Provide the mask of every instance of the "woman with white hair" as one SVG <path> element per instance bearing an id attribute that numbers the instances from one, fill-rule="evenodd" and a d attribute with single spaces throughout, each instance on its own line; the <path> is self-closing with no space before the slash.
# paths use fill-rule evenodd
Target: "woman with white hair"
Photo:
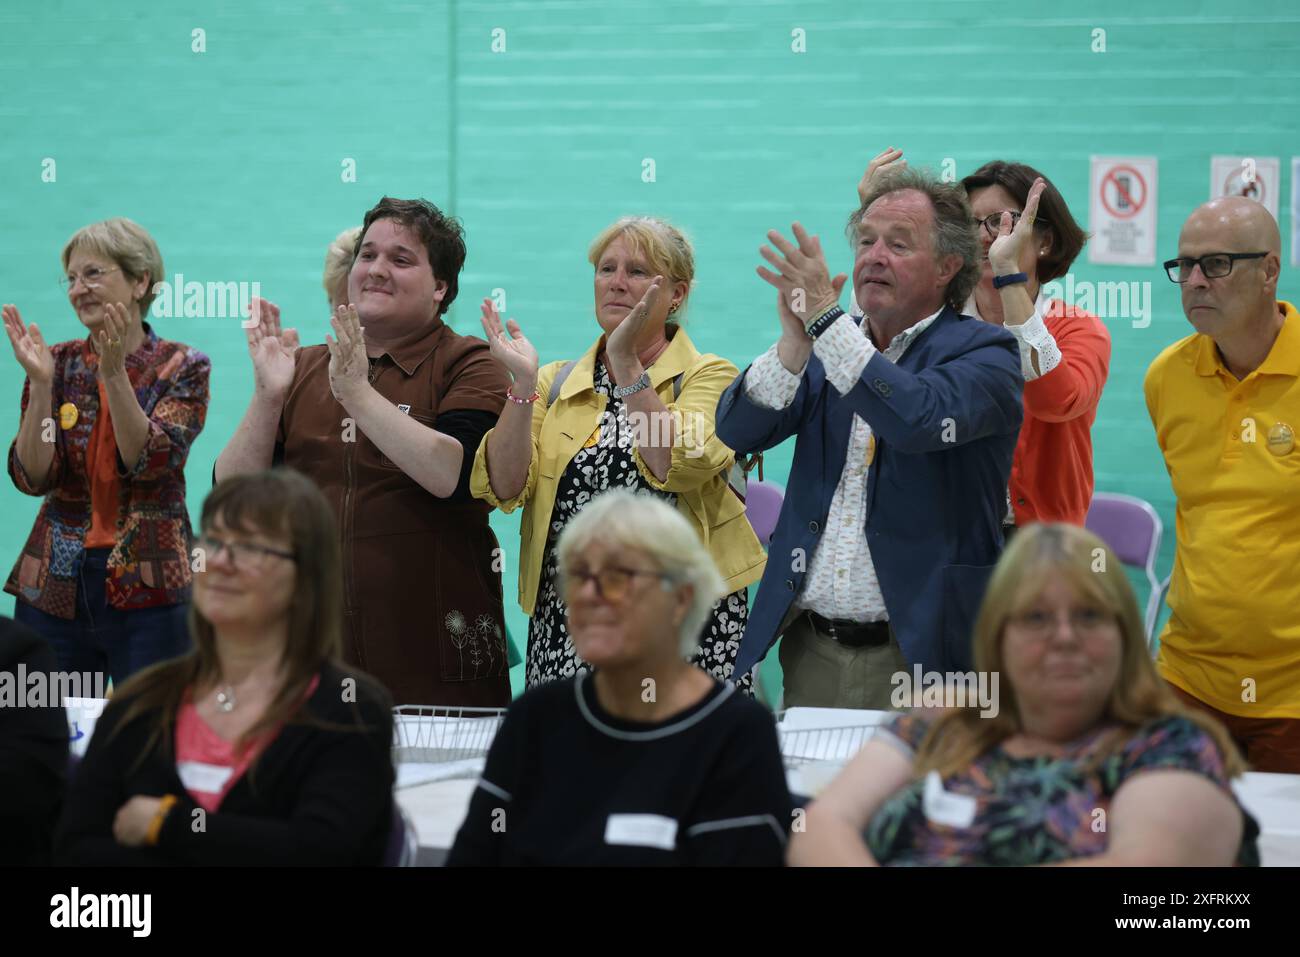
<path id="1" fill-rule="evenodd" d="M 578 654 L 595 670 L 532 689 L 513 703 L 492 745 L 483 775 L 447 862 L 452 865 L 780 865 L 793 812 L 772 717 L 762 706 L 688 662 L 703 625 L 725 585 L 693 528 L 670 504 L 627 489 L 603 494 L 570 521 L 558 544 L 560 579 L 568 610 L 568 629 Z"/>

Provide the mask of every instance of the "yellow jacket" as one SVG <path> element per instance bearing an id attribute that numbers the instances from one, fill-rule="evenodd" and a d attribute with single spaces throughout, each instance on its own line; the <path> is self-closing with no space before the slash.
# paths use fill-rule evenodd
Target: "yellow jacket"
<path id="1" fill-rule="evenodd" d="M 745 516 L 745 507 L 727 482 L 735 454 L 717 438 L 713 427 L 718 398 L 739 373 L 734 364 L 713 354 L 700 355 L 683 329 L 678 328 L 668 347 L 648 370 L 652 386 L 676 421 L 677 435 L 666 480 L 659 482 L 636 450 L 633 457 L 642 475 L 654 488 L 675 493 L 679 510 L 699 532 L 730 592 L 760 580 L 767 556 Z M 487 464 L 488 432 L 478 447 L 471 477 L 471 494 L 508 513 L 523 504 L 518 599 L 525 614 L 533 615 L 551 517 L 559 481 L 570 461 L 601 423 L 608 399 L 593 390 L 594 365 L 603 336 L 580 358 L 563 383 L 553 408 L 548 406 L 550 387 L 565 362 L 555 361 L 540 368 L 537 389 L 541 397 L 533 405 L 531 458 L 524 487 L 516 497 L 500 501 L 491 490 Z M 679 395 L 674 399 L 674 379 L 683 372 Z"/>

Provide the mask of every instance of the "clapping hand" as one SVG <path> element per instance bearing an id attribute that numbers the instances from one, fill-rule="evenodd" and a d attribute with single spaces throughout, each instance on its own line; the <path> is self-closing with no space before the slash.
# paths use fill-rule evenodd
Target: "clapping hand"
<path id="1" fill-rule="evenodd" d="M 100 330 L 94 334 L 95 347 L 99 357 L 99 366 L 98 373 L 101 379 L 107 381 L 124 372 L 125 347 L 130 321 L 126 307 L 119 303 L 109 302 L 104 304 L 104 319 Z"/>
<path id="2" fill-rule="evenodd" d="M 665 287 L 663 276 L 656 275 L 642 298 L 606 338 L 606 353 L 613 369 L 627 369 L 640 365 L 636 346 L 649 320 L 653 301 Z"/>
<path id="3" fill-rule="evenodd" d="M 482 326 L 493 356 L 505 365 L 523 394 L 515 393 L 517 398 L 525 399 L 535 391 L 539 365 L 538 351 L 524 335 L 518 323 L 513 318 L 506 321 L 507 335 L 502 325 L 501 319 L 490 298 L 484 298 L 482 305 Z"/>
<path id="4" fill-rule="evenodd" d="M 252 324 L 246 328 L 249 353 L 254 367 L 255 391 L 269 398 L 282 400 L 292 383 L 295 353 L 299 346 L 299 338 L 296 329 L 282 329 L 280 323 L 280 308 L 273 303 L 256 297 L 250 302 L 249 313 Z"/>
<path id="5" fill-rule="evenodd" d="M 346 405 L 358 389 L 369 383 L 369 364 L 365 346 L 364 333 L 356 307 L 350 305 L 340 305 L 329 321 L 338 340 L 326 334 L 326 342 L 330 356 L 328 375 L 332 393 L 339 402 Z"/>
<path id="6" fill-rule="evenodd" d="M 4 304 L 2 311 L 4 326 L 16 358 L 34 386 L 47 386 L 53 383 L 54 369 L 53 356 L 36 323 L 27 326 L 23 323 L 19 310 L 13 304 Z"/>
<path id="7" fill-rule="evenodd" d="M 842 273 L 831 278 L 818 237 L 809 235 L 797 221 L 792 228 L 797 245 L 790 242 L 775 229 L 766 234 L 775 251 L 768 246 L 760 247 L 760 253 L 777 271 L 772 271 L 762 266 L 757 267 L 758 275 L 781 292 L 783 305 L 779 312 L 784 332 L 788 334 L 796 332 L 801 335 L 808 324 L 837 303 L 842 289 L 848 277 Z M 792 328 L 797 320 L 799 329 Z"/>
<path id="8" fill-rule="evenodd" d="M 878 173 L 891 169 L 906 169 L 907 163 L 903 156 L 903 150 L 892 147 L 888 147 L 870 162 L 858 186 L 858 195 L 861 202 L 865 202 L 870 193 L 873 181 Z"/>

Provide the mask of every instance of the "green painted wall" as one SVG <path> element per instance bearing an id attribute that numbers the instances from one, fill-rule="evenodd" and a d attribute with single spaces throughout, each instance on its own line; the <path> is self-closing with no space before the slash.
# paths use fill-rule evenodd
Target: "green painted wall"
<path id="1" fill-rule="evenodd" d="M 555 0 L 503 3 L 438 2 L 113 4 L 67 1 L 0 10 L 0 300 L 14 302 L 55 341 L 81 331 L 57 284 L 61 246 L 80 225 L 116 214 L 137 219 L 160 241 L 168 273 L 206 281 L 257 281 L 311 343 L 323 340 L 327 310 L 319 279 L 325 244 L 383 194 L 427 197 L 464 218 L 470 252 L 452 322 L 462 333 L 478 331 L 476 301 L 498 287 L 546 360 L 577 355 L 595 336 L 586 243 L 619 214 L 652 213 L 677 221 L 695 240 L 699 268 L 687 326 L 699 345 L 743 365 L 771 344 L 777 329 L 770 291 L 752 272 L 765 231 L 801 219 L 847 267 L 841 228 L 865 161 L 886 145 L 902 145 L 914 166 L 953 160 L 959 176 L 991 157 L 1017 158 L 1049 173 L 1086 226 L 1090 154 L 1159 156 L 1158 258 L 1173 255 L 1180 221 L 1207 196 L 1211 153 L 1280 156 L 1283 164 L 1283 233 L 1290 234 L 1290 156 L 1299 151 L 1297 96 L 1300 11 L 1292 2 L 1089 2 L 930 0 L 901 6 L 847 2 L 598 2 Z M 1097 488 L 1139 495 L 1154 502 L 1168 526 L 1162 573 L 1172 562 L 1172 496 L 1142 401 L 1141 374 L 1161 347 L 1189 332 L 1174 287 L 1155 269 L 1091 266 L 1079 261 L 1078 281 L 1151 281 L 1153 319 L 1146 329 L 1115 319 L 1113 367 L 1095 431 Z M 191 505 L 196 514 L 216 455 L 242 415 L 252 378 L 236 319 L 159 319 L 159 332 L 195 345 L 213 357 L 213 406 L 188 466 Z M 39 504 L 6 485 L 0 492 L 0 560 L 8 570 Z M 6 351 L 0 360 L 0 436 L 16 434 L 21 371 Z M 509 556 L 517 546 L 518 515 L 493 517 Z M 791 449 L 768 456 L 768 477 L 783 482 Z M 1300 295 L 1294 272 L 1283 272 L 1283 297 Z M 193 52 L 192 30 L 206 30 L 206 52 Z M 527 622 L 512 608 L 511 630 L 522 638 Z M 795 29 L 804 30 L 806 53 L 791 51 Z M 1093 52 L 1095 29 L 1105 30 L 1106 52 Z M 56 181 L 42 181 L 45 159 L 55 160 Z M 355 160 L 356 182 L 340 176 L 346 159 Z M 655 182 L 642 181 L 645 159 L 654 160 Z M 507 595 L 514 594 L 514 563 L 507 565 Z"/>

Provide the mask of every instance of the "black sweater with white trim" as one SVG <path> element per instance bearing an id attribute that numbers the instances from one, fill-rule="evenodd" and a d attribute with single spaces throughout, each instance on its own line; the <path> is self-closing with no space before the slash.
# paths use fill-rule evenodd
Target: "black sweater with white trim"
<path id="1" fill-rule="evenodd" d="M 581 673 L 575 679 L 543 685 L 521 696 L 510 708 L 490 750 L 484 773 L 447 861 L 448 865 L 605 865 L 660 866 L 781 865 L 795 805 L 788 792 L 773 718 L 761 705 L 735 692 L 733 685 L 718 683 L 701 702 L 665 721 L 651 724 L 610 717 L 598 704 L 591 674 Z"/>

